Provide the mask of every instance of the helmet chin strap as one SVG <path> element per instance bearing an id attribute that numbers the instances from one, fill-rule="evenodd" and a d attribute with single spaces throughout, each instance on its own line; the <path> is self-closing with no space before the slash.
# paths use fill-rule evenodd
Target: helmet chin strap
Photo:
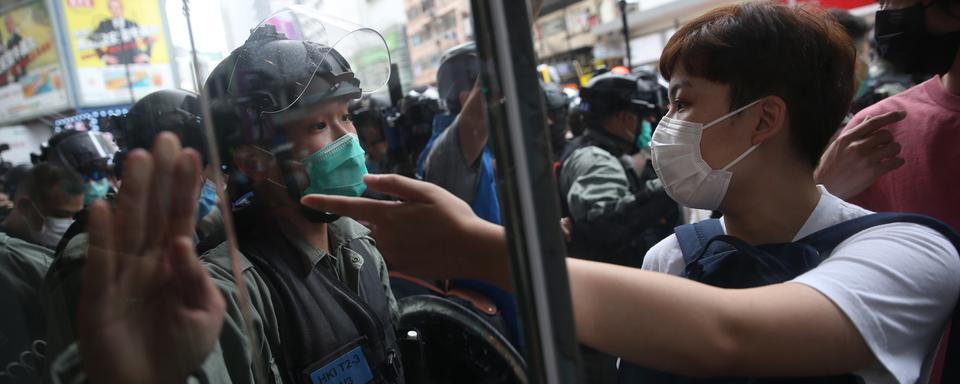
<path id="1" fill-rule="evenodd" d="M 319 224 L 322 223 L 330 223 L 337 220 L 342 216 L 320 211 L 308 207 L 304 205 L 300 204 L 300 213 L 310 222 Z"/>

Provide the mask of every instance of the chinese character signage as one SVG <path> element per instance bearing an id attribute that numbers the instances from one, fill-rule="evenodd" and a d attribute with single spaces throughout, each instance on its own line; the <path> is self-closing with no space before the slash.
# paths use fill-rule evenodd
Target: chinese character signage
<path id="1" fill-rule="evenodd" d="M 42 1 L 36 1 L 0 14 L 0 81 L 0 123 L 22 120 L 66 108 L 68 101 L 52 28 L 50 16 Z"/>
<path id="2" fill-rule="evenodd" d="M 167 40 L 159 2 L 155 0 L 62 0 L 67 29 L 67 33 L 77 74 L 81 106 L 105 105 L 132 102 L 136 99 L 156 90 L 173 87 L 175 83 L 169 58 Z"/>

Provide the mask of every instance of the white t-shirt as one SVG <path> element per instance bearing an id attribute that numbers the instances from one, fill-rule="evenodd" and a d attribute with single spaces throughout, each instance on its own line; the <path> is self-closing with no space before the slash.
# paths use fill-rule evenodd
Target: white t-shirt
<path id="1" fill-rule="evenodd" d="M 927 383 L 938 341 L 952 312 L 960 291 L 960 258 L 953 244 L 933 229 L 918 224 L 894 223 L 874 227 L 852 236 L 837 246 L 819 266 L 791 281 L 812 287 L 831 300 L 848 316 L 878 360 L 878 364 L 855 373 L 868 384 L 909 383 Z M 821 229 L 872 213 L 865 209 L 845 202 L 829 193 L 821 186 L 821 198 L 813 212 L 793 240 L 798 240 Z M 678 275 L 684 271 L 684 261 L 675 235 L 671 235 L 649 250 L 644 260 L 643 269 Z"/>

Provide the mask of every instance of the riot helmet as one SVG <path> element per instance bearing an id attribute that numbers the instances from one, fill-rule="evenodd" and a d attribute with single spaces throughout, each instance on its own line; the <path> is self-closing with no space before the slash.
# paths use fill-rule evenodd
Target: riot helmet
<path id="1" fill-rule="evenodd" d="M 382 36 L 370 29 L 352 28 L 344 21 L 330 20 L 298 7 L 276 13 L 255 28 L 248 39 L 213 70 L 205 84 L 204 97 L 208 97 L 213 128 L 223 170 L 229 174 L 231 197 L 253 191 L 255 182 L 238 167 L 237 156 L 249 148 L 267 156 L 267 163 L 258 162 L 253 168 L 276 169 L 279 176 L 265 179 L 271 184 L 285 188 L 287 196 L 298 205 L 301 197 L 308 193 L 359 195 L 365 188 L 361 179 L 366 172 L 364 153 L 355 132 L 346 133 L 308 151 L 293 138 L 303 131 L 321 132 L 329 123 L 315 121 L 316 115 L 332 105 L 343 105 L 342 121 L 336 120 L 337 127 L 349 120 L 348 103 L 382 87 L 389 77 L 389 54 Z M 313 222 L 332 222 L 339 216 L 314 211 L 301 205 L 300 211 Z"/>
<path id="2" fill-rule="evenodd" d="M 560 87 L 553 83 L 545 83 L 541 82 L 541 87 L 543 91 L 547 116 L 549 120 L 548 130 L 549 128 L 554 153 L 560 153 L 565 145 L 565 134 L 567 126 L 567 116 L 569 103 L 569 99 Z"/>
<path id="3" fill-rule="evenodd" d="M 106 133 L 89 131 L 66 130 L 52 136 L 48 141 L 41 146 L 41 153 L 31 155 L 31 159 L 34 165 L 43 162 L 52 162 L 76 172 L 85 178 L 99 180 L 112 175 L 114 155 L 119 151 L 111 135 Z"/>
<path id="4" fill-rule="evenodd" d="M 203 131 L 200 105 L 198 96 L 193 92 L 177 89 L 157 91 L 147 95 L 134 104 L 126 115 L 113 117 L 112 123 L 119 134 L 118 140 L 123 152 L 118 156 L 121 162 L 126 153 L 135 149 L 148 149 L 152 147 L 156 136 L 162 132 L 170 132 L 175 134 L 180 140 L 184 147 L 191 148 L 201 154 L 202 163 L 206 165 L 209 161 L 207 141 Z"/>
<path id="5" fill-rule="evenodd" d="M 669 107 L 668 89 L 664 82 L 656 72 L 650 70 L 637 68 L 632 73 L 637 79 L 638 97 L 649 105 L 643 116 L 650 118 L 655 122 L 667 114 Z"/>
<path id="6" fill-rule="evenodd" d="M 462 107 L 458 96 L 463 92 L 469 92 L 473 87 L 480 73 L 480 63 L 475 43 L 471 42 L 452 47 L 443 53 L 437 73 L 437 84 L 440 100 L 447 112 L 452 115 L 458 114 Z"/>
<path id="7" fill-rule="evenodd" d="M 632 137 L 628 140 L 620 135 L 611 135 L 612 138 L 620 142 L 622 149 L 631 154 L 641 150 L 649 143 L 649 138 L 652 133 L 652 122 L 659 117 L 658 100 L 660 96 L 657 88 L 650 89 L 651 83 L 647 80 L 641 80 L 637 75 L 608 72 L 592 79 L 581 91 L 580 111 L 587 129 L 599 132 L 608 119 L 623 111 L 629 111 L 637 117 L 636 127 L 631 130 Z"/>
<path id="8" fill-rule="evenodd" d="M 602 115 L 608 115 L 624 110 L 629 110 L 641 116 L 656 108 L 656 106 L 641 89 L 640 82 L 636 76 L 607 72 L 590 80 L 580 93 L 581 100 L 580 107 L 581 111 L 587 114 Z"/>

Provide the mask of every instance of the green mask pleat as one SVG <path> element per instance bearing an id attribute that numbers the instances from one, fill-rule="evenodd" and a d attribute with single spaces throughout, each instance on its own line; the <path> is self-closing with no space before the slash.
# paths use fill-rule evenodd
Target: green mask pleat
<path id="1" fill-rule="evenodd" d="M 360 197 L 367 187 L 363 182 L 363 178 L 367 173 L 365 162 L 365 153 L 361 147 L 357 136 L 353 134 L 347 134 L 330 143 L 302 161 L 305 167 L 309 180 L 309 185 L 302 194 L 318 194 Z"/>

